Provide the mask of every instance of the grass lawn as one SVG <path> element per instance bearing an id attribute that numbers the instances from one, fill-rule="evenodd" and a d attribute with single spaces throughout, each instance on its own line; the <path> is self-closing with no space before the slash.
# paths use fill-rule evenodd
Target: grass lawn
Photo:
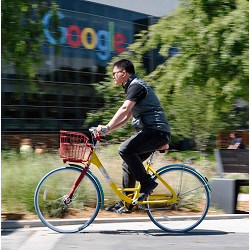
<path id="1" fill-rule="evenodd" d="M 48 153 L 40 155 L 31 154 L 29 157 L 20 155 L 20 154 L 14 151 L 2 151 L 2 166 L 1 170 L 2 192 L 2 213 L 11 213 L 15 214 L 20 213 L 35 213 L 34 209 L 33 200 L 34 192 L 39 181 L 45 174 L 51 170 L 65 165 L 57 153 Z M 209 179 L 215 175 L 215 164 L 213 156 L 209 155 L 205 155 L 199 152 L 188 152 L 175 152 L 163 154 L 159 154 L 155 157 L 154 168 L 156 169 L 169 164 L 182 162 L 188 159 L 192 161 L 191 165 L 205 175 Z M 122 177 L 122 170 L 121 165 L 122 161 L 118 154 L 118 145 L 106 145 L 98 149 L 97 153 L 106 170 L 118 187 L 121 187 Z M 113 192 L 104 178 L 97 168 L 92 164 L 89 169 L 97 176 L 101 183 L 104 191 L 105 199 L 105 206 L 119 200 Z"/>

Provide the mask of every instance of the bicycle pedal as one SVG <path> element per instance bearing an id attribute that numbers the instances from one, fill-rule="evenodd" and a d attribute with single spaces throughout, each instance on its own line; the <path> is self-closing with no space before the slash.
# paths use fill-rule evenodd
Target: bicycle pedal
<path id="1" fill-rule="evenodd" d="M 133 206 L 137 205 L 139 201 L 141 201 L 147 197 L 147 196 L 148 195 L 144 194 L 140 197 L 139 197 L 134 201 L 132 203 Z"/>
<path id="2" fill-rule="evenodd" d="M 119 214 L 126 213 L 130 213 L 132 212 L 125 207 L 122 207 L 117 210 L 115 212 Z"/>
<path id="3" fill-rule="evenodd" d="M 147 193 L 142 193 L 141 196 L 138 197 L 137 200 L 134 201 L 135 203 L 136 201 L 136 205 L 139 201 L 141 201 L 145 199 L 152 193 L 153 193 L 153 189 L 151 192 L 146 194 Z M 134 204 L 132 201 L 133 206 Z"/>

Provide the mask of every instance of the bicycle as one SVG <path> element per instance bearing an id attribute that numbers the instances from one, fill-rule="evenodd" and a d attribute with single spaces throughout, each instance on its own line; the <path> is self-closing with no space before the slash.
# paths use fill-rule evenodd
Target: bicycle
<path id="1" fill-rule="evenodd" d="M 36 212 L 41 221 L 48 227 L 56 232 L 65 233 L 72 233 L 81 231 L 91 224 L 97 216 L 99 209 L 104 207 L 104 193 L 100 182 L 94 174 L 89 169 L 91 164 L 94 164 L 101 172 L 109 184 L 114 193 L 120 197 L 124 202 L 125 207 L 130 210 L 137 206 L 146 211 L 149 217 L 156 226 L 165 231 L 175 233 L 182 233 L 190 231 L 200 224 L 205 217 L 208 211 L 210 199 L 209 191 L 211 191 L 208 180 L 200 172 L 189 166 L 182 164 L 173 164 L 165 166 L 155 171 L 152 166 L 154 157 L 157 150 L 152 153 L 145 167 L 148 173 L 152 173 L 152 178 L 159 184 L 150 195 L 142 201 L 138 201 L 138 197 L 140 192 L 140 183 L 134 188 L 117 188 L 116 184 L 114 183 L 98 158 L 96 151 L 100 138 L 95 128 L 91 128 L 91 133 L 92 143 L 89 142 L 89 138 L 84 134 L 75 132 L 64 131 L 60 131 L 60 155 L 64 163 L 71 162 L 67 166 L 54 169 L 44 176 L 38 184 L 35 192 L 34 203 Z M 84 217 L 80 221 L 72 218 L 80 216 Z M 128 191 L 133 192 L 127 196 L 123 193 Z M 165 152 L 166 147 L 159 149 Z"/>

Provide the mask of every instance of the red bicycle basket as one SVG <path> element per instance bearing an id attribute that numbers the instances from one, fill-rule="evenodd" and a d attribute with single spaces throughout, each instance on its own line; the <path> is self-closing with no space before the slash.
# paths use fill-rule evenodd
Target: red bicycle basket
<path id="1" fill-rule="evenodd" d="M 68 161 L 73 162 L 87 162 L 89 158 L 90 154 L 90 150 L 86 149 L 92 147 L 88 143 L 88 138 L 85 134 L 76 132 L 64 131 L 60 131 L 60 157 L 63 158 L 64 163 Z"/>

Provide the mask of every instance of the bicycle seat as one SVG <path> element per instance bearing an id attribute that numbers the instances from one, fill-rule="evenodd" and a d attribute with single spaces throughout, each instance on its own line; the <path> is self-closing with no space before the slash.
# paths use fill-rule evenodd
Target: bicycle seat
<path id="1" fill-rule="evenodd" d="M 169 144 L 166 144 L 156 149 L 158 151 L 162 153 L 163 151 L 163 153 L 169 148 Z"/>

